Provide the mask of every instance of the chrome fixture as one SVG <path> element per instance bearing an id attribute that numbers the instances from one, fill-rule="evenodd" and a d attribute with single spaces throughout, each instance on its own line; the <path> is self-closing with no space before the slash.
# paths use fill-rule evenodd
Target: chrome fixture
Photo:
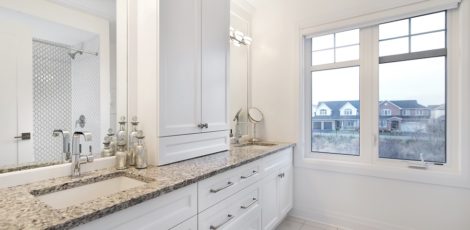
<path id="1" fill-rule="evenodd" d="M 233 27 L 230 27 L 230 39 L 235 46 L 239 47 L 240 45 L 244 45 L 248 46 L 251 45 L 252 41 L 252 38 L 248 36 L 244 35 L 244 33 L 240 31 L 235 30 Z"/>
<path id="2" fill-rule="evenodd" d="M 253 130 L 252 131 L 252 142 L 254 143 L 258 141 L 259 141 L 256 137 L 256 125 L 262 122 L 264 118 L 263 114 L 258 108 L 252 107 L 248 109 L 248 117 L 253 126 L 252 125 Z"/>
<path id="3" fill-rule="evenodd" d="M 82 49 L 76 49 L 64 44 L 57 43 L 44 40 L 37 39 L 33 39 L 33 41 L 45 44 L 63 48 L 68 49 L 71 51 L 67 54 L 74 60 L 77 54 L 81 55 L 86 54 L 97 56 L 100 54 L 98 52 L 94 52 L 86 51 Z"/>
<path id="4" fill-rule="evenodd" d="M 235 133 L 233 137 L 233 143 L 231 144 L 240 144 L 240 140 L 242 137 L 243 136 L 241 130 L 240 126 L 241 124 L 239 120 L 240 120 L 240 115 L 242 111 L 242 108 L 240 108 L 236 114 L 233 120 L 233 121 L 237 123 L 235 123 Z"/>
<path id="5" fill-rule="evenodd" d="M 82 146 L 80 142 L 81 138 L 79 137 L 83 136 L 85 142 L 90 142 L 92 139 L 92 134 L 89 132 L 74 132 L 72 139 L 72 164 L 71 175 L 72 177 L 76 177 L 80 176 L 81 172 L 80 170 L 81 164 L 90 163 L 88 162 L 93 162 L 94 159 L 92 151 L 92 147 L 90 144 L 89 149 L 89 153 L 86 155 L 82 155 Z"/>
<path id="6" fill-rule="evenodd" d="M 66 162 L 70 160 L 70 132 L 66 130 L 57 129 L 53 131 L 53 137 L 58 137 L 60 134 L 63 138 L 63 151 L 62 149 L 63 157 L 63 161 Z"/>

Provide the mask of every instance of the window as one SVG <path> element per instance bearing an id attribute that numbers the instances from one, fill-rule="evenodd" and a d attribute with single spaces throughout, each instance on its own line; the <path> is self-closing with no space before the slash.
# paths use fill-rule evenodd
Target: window
<path id="1" fill-rule="evenodd" d="M 320 116 L 315 116 L 316 111 L 312 111 L 311 118 L 313 122 L 322 122 L 322 128 L 320 129 L 314 125 L 311 130 L 311 151 L 321 153 L 348 155 L 356 156 L 359 155 L 359 130 L 351 129 L 354 125 L 354 121 L 341 120 L 341 116 L 353 116 L 353 109 L 349 108 L 342 109 L 345 106 L 354 106 L 358 111 L 360 106 L 359 95 L 359 29 L 347 31 L 310 38 L 309 44 L 311 47 L 311 69 L 310 73 L 311 89 L 311 96 L 312 108 L 318 108 L 320 105 L 329 107 L 328 116 L 320 109 Z M 359 121 L 359 116 L 356 117 L 357 121 Z"/>
<path id="2" fill-rule="evenodd" d="M 311 64 L 306 67 L 308 100 L 311 104 L 309 141 L 312 157 L 345 159 L 352 160 L 356 159 L 385 162 L 418 161 L 422 160 L 439 164 L 447 163 L 446 148 L 446 125 L 447 45 L 447 12 L 443 11 L 399 20 L 359 29 L 311 37 L 305 40 L 306 52 L 312 55 L 305 55 L 305 63 Z M 364 113 L 373 118 L 362 121 L 360 115 Z M 364 141 L 365 145 L 360 145 L 360 138 L 372 138 L 370 141 Z M 362 104 L 359 98 L 360 93 L 362 98 L 373 98 Z M 362 152 L 369 154 L 370 158 L 362 158 Z M 326 106 L 329 110 L 318 109 L 319 105 Z M 370 78 L 365 81 L 359 81 L 363 77 Z"/>
<path id="3" fill-rule="evenodd" d="M 390 109 L 382 109 L 382 115 L 385 116 L 391 116 L 392 114 Z"/>
<path id="4" fill-rule="evenodd" d="M 359 59 L 359 29 L 348 31 L 321 36 L 312 38 L 312 66 L 318 65 L 334 63 L 355 60 Z"/>
<path id="5" fill-rule="evenodd" d="M 404 110 L 402 115 L 407 116 L 413 111 L 412 117 L 403 117 L 392 122 L 391 132 L 381 132 L 379 136 L 379 158 L 385 158 L 403 160 L 423 160 L 431 162 L 446 163 L 446 157 L 445 126 L 440 125 L 435 119 L 425 115 L 424 109 L 434 105 L 446 105 L 445 87 L 446 83 L 446 56 L 447 52 L 445 43 L 446 25 L 445 11 L 384 24 L 379 26 L 380 39 L 379 80 L 379 101 L 389 101 Z M 399 40 L 403 40 L 403 44 L 399 44 Z M 387 115 L 384 110 L 383 115 Z"/>

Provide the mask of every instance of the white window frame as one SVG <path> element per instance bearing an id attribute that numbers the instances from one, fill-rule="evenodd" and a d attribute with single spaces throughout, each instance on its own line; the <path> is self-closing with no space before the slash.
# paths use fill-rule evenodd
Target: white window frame
<path id="1" fill-rule="evenodd" d="M 320 109 L 319 111 L 319 115 L 322 116 L 326 116 L 327 114 L 327 110 L 325 109 Z"/>
<path id="2" fill-rule="evenodd" d="M 344 115 L 347 116 L 352 116 L 353 112 L 352 109 L 348 108 L 344 110 Z"/>
<path id="3" fill-rule="evenodd" d="M 465 93 L 461 83 L 466 81 L 463 77 L 469 70 L 463 64 L 467 59 L 461 57 L 462 46 L 460 41 L 466 39 L 464 29 L 469 24 L 461 20 L 461 8 L 447 11 L 447 84 L 446 88 L 447 98 L 447 163 L 444 167 L 431 165 L 427 170 L 420 170 L 409 168 L 409 161 L 404 161 L 393 159 L 382 159 L 378 157 L 378 143 L 379 109 L 372 109 L 378 102 L 378 71 L 379 67 L 378 46 L 378 26 L 370 27 L 385 22 L 442 11 L 435 8 L 428 8 L 404 13 L 397 9 L 390 11 L 398 14 L 388 20 L 378 18 L 374 24 L 368 16 L 361 17 L 350 20 L 340 21 L 315 27 L 306 27 L 300 30 L 301 63 L 300 98 L 302 109 L 300 127 L 302 140 L 299 150 L 303 153 L 301 157 L 296 159 L 296 164 L 300 167 L 377 177 L 425 183 L 470 187 L 470 162 L 465 162 L 461 159 L 470 160 L 470 157 L 462 154 L 465 146 L 462 141 L 464 134 L 470 136 L 470 132 L 462 127 L 463 111 L 470 111 L 470 106 L 465 105 L 465 100 L 470 97 L 470 93 Z M 308 69 L 312 61 L 308 62 L 311 51 L 308 44 L 311 37 L 358 28 L 354 25 L 368 25 L 361 28 L 360 35 L 360 44 L 375 44 L 371 46 L 360 45 L 360 60 L 346 63 L 335 63 L 329 67 L 343 67 L 360 66 L 360 98 L 361 104 L 370 104 L 360 108 L 360 121 L 361 125 L 360 140 L 361 149 L 360 156 L 350 156 L 327 154 L 311 157 L 310 150 L 311 128 L 311 72 L 316 66 Z M 464 10 L 470 14 L 470 3 Z M 359 64 L 364 62 L 370 62 L 367 67 Z"/>
<path id="4" fill-rule="evenodd" d="M 391 116 L 392 114 L 390 109 L 382 109 L 382 114 L 380 115 L 387 116 Z"/>

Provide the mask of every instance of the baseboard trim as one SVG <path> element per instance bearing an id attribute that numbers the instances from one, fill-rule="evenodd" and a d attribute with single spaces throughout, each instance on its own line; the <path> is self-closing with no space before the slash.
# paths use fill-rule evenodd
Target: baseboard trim
<path id="1" fill-rule="evenodd" d="M 289 214 L 289 216 L 300 219 L 305 221 L 305 223 L 311 222 L 317 225 L 321 225 L 335 229 L 346 230 L 411 230 L 412 228 L 401 226 L 371 219 L 348 215 L 340 213 L 328 211 L 309 208 L 295 207 Z"/>

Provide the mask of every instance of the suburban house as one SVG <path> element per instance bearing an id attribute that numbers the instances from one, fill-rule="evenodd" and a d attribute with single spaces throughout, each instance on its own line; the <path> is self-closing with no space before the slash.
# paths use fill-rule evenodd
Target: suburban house
<path id="1" fill-rule="evenodd" d="M 445 112 L 445 106 L 441 105 L 432 107 L 427 107 L 420 104 L 415 100 L 394 100 L 392 101 L 383 101 L 379 102 L 379 129 L 383 132 L 397 131 L 406 132 L 414 132 L 426 129 L 426 125 L 430 122 L 431 116 L 436 117 L 444 116 Z M 312 106 L 312 125 L 314 130 L 327 132 L 344 130 L 353 131 L 359 129 L 360 107 L 360 103 L 357 99 L 353 101 L 329 101 L 319 102 L 315 110 Z"/>

